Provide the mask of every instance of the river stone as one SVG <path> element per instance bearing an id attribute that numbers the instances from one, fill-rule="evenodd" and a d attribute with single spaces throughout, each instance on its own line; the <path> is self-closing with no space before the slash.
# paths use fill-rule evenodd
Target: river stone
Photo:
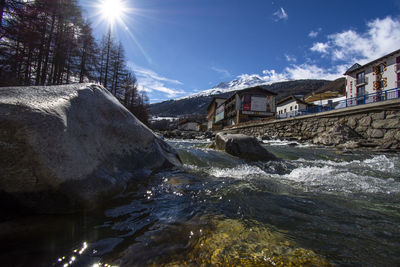
<path id="1" fill-rule="evenodd" d="M 359 142 L 353 141 L 349 141 L 343 144 L 340 144 L 336 146 L 337 148 L 346 149 L 355 149 L 360 147 L 360 146 Z"/>
<path id="2" fill-rule="evenodd" d="M 325 132 L 315 137 L 314 136 L 313 143 L 316 144 L 320 144 L 329 146 L 342 144 L 347 142 L 348 141 L 352 140 L 356 140 L 360 138 L 360 135 L 358 134 L 348 126 L 340 123 L 338 123 L 332 127 L 328 128 L 329 129 Z"/>
<path id="3" fill-rule="evenodd" d="M 218 133 L 215 138 L 213 145 L 214 149 L 222 150 L 232 155 L 249 160 L 258 161 L 263 161 L 276 160 L 276 157 L 272 154 L 259 143 L 255 137 L 248 136 L 243 134 L 236 134 Z"/>
<path id="4" fill-rule="evenodd" d="M 70 212 L 88 208 L 94 208 L 108 197 L 120 192 L 127 186 L 128 182 L 148 176 L 152 171 L 181 164 L 177 154 L 170 146 L 154 135 L 152 131 L 133 116 L 114 96 L 101 86 L 92 84 L 75 84 L 77 85 L 42 87 L 18 87 L 0 88 L 0 199 L 7 199 L 16 206 L 42 213 Z"/>

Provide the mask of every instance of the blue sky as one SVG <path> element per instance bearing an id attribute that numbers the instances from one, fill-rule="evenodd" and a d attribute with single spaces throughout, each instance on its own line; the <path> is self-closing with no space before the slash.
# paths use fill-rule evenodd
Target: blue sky
<path id="1" fill-rule="evenodd" d="M 129 9 L 123 18 L 123 24 L 116 23 L 114 32 L 118 40 L 123 43 L 130 66 L 135 72 L 139 82 L 139 89 L 147 91 L 152 103 L 184 96 L 211 88 L 220 82 L 256 74 L 271 83 L 285 80 L 314 78 L 329 79 L 339 78 L 346 69 L 357 61 L 361 64 L 400 48 L 400 0 L 337 0 L 333 1 L 323 0 L 155 0 L 122 0 Z M 105 32 L 107 27 L 100 19 L 94 6 L 99 0 L 79 0 L 85 11 L 84 15 L 91 18 L 97 39 Z"/>

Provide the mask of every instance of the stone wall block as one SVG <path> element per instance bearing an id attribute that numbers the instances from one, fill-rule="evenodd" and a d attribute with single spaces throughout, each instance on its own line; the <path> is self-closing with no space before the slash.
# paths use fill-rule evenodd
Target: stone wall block
<path id="1" fill-rule="evenodd" d="M 373 113 L 370 115 L 371 117 L 374 121 L 377 120 L 381 120 L 385 119 L 385 111 L 384 111 L 377 113 Z"/>
<path id="2" fill-rule="evenodd" d="M 352 128 L 355 128 L 357 124 L 357 117 L 356 119 L 354 115 L 353 117 L 349 117 L 347 121 L 347 125 Z"/>
<path id="3" fill-rule="evenodd" d="M 372 119 L 370 116 L 367 116 L 359 120 L 358 125 L 362 127 L 367 127 L 371 125 Z"/>
<path id="4" fill-rule="evenodd" d="M 392 130 L 389 130 L 385 133 L 384 138 L 386 140 L 396 140 L 395 135 L 396 137 L 396 135 L 399 131 L 395 129 L 390 129 Z"/>
<path id="5" fill-rule="evenodd" d="M 368 137 L 373 138 L 380 138 L 384 137 L 384 133 L 383 130 L 379 129 L 368 129 L 367 132 Z"/>
<path id="6" fill-rule="evenodd" d="M 400 129 L 400 118 L 397 118 L 393 119 L 387 119 L 377 120 L 372 123 L 372 127 L 376 129 Z"/>

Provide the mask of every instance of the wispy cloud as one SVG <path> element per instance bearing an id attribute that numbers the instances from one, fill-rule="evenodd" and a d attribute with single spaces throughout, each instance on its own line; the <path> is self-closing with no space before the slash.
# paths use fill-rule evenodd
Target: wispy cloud
<path id="1" fill-rule="evenodd" d="M 315 31 L 312 31 L 307 35 L 311 38 L 316 38 L 318 36 L 319 32 Z"/>
<path id="2" fill-rule="evenodd" d="M 284 55 L 287 61 L 290 62 L 296 62 L 297 60 L 295 56 L 286 54 Z"/>
<path id="3" fill-rule="evenodd" d="M 175 97 L 179 95 L 186 93 L 181 90 L 175 89 L 174 86 L 183 85 L 181 81 L 164 77 L 150 69 L 144 68 L 133 63 L 129 61 L 128 66 L 134 71 L 137 78 L 139 86 L 138 89 L 143 91 L 150 92 L 156 91 L 164 93 L 169 97 Z"/>
<path id="4" fill-rule="evenodd" d="M 323 53 L 331 57 L 332 60 L 337 61 L 342 61 L 348 63 L 352 63 L 357 62 L 363 64 L 400 48 L 400 20 L 389 16 L 382 19 L 378 18 L 367 23 L 367 30 L 364 32 L 358 32 L 354 30 L 348 30 L 341 32 L 328 35 L 326 43 L 315 43 L 311 49 L 313 51 Z"/>
<path id="5" fill-rule="evenodd" d="M 283 7 L 279 7 L 281 8 L 279 9 L 274 13 L 272 14 L 276 17 L 275 21 L 283 20 L 287 20 L 288 19 L 288 15 L 284 8 Z"/>
<path id="6" fill-rule="evenodd" d="M 221 74 L 221 78 L 227 78 L 232 77 L 232 75 L 228 70 L 221 68 L 217 68 L 219 67 L 212 66 L 211 69 L 212 70 L 220 74 Z"/>

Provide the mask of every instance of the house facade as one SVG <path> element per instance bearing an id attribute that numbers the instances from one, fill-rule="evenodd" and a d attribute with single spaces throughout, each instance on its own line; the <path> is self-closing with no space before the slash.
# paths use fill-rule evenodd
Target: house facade
<path id="1" fill-rule="evenodd" d="M 262 86 L 257 86 L 255 87 L 247 88 L 236 92 L 216 108 L 215 123 L 218 125 L 229 126 L 252 120 L 257 120 L 275 116 L 276 102 L 275 103 L 276 94 L 263 88 Z"/>
<path id="2" fill-rule="evenodd" d="M 208 113 L 207 120 L 208 121 L 207 128 L 209 130 L 215 130 L 215 128 L 219 128 L 218 127 L 216 123 L 216 112 L 218 107 L 222 104 L 223 104 L 226 99 L 227 98 L 214 97 L 209 105 L 207 109 Z"/>
<path id="3" fill-rule="evenodd" d="M 276 113 L 278 118 L 284 118 L 293 117 L 299 115 L 299 110 L 304 110 L 311 105 L 307 103 L 300 98 L 303 96 L 295 96 L 291 95 L 283 99 L 277 103 L 277 109 Z"/>
<path id="4" fill-rule="evenodd" d="M 353 99 L 347 104 L 352 105 L 379 101 L 381 95 L 385 94 L 385 99 L 396 98 L 399 91 L 394 89 L 400 87 L 400 49 L 382 57 L 363 65 L 356 63 L 344 74 L 346 77 L 346 95 L 347 99 Z M 375 93 L 372 97 L 367 94 L 372 94 Z"/>

